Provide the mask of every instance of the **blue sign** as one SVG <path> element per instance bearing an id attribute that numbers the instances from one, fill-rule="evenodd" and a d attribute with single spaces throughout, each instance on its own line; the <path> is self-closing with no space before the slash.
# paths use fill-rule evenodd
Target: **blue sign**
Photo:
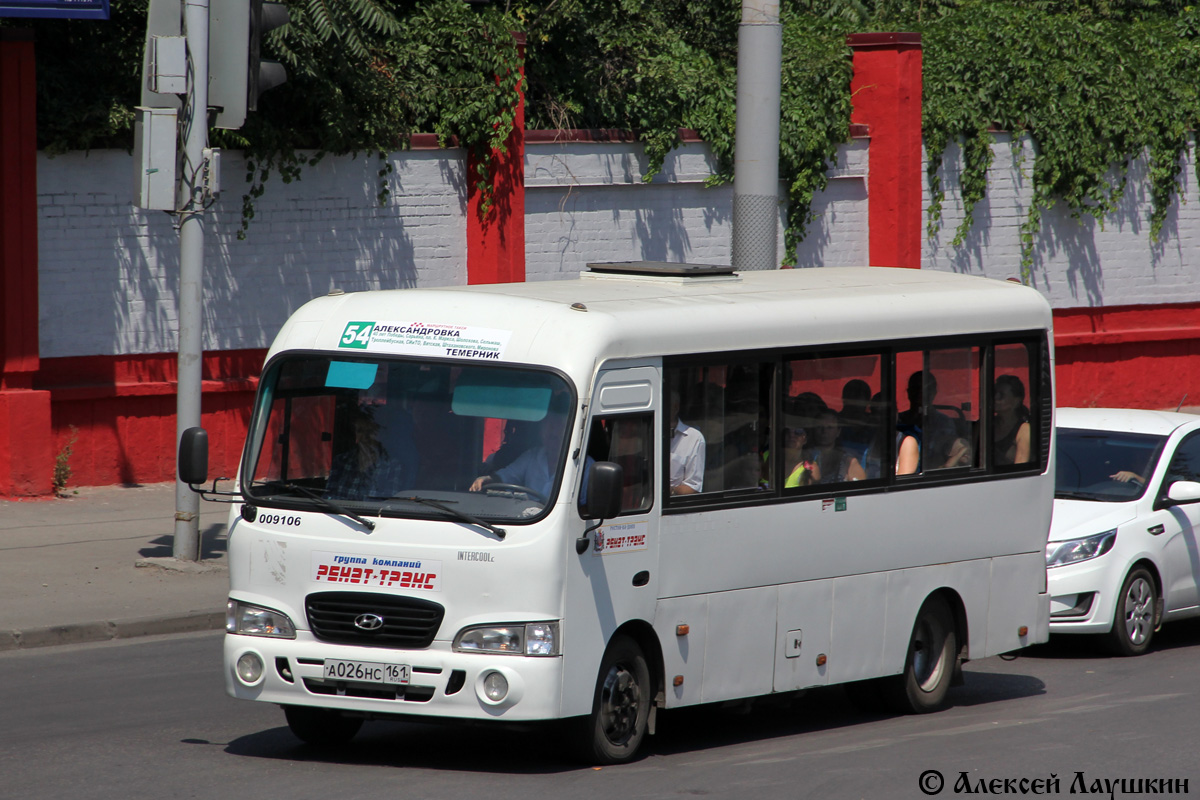
<path id="1" fill-rule="evenodd" d="M 107 21 L 110 17 L 109 0 L 0 0 L 0 17 L 74 19 L 102 19 Z"/>

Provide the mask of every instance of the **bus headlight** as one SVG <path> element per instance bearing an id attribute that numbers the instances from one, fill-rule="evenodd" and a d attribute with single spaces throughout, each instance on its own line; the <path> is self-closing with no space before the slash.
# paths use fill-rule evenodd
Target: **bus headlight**
<path id="1" fill-rule="evenodd" d="M 226 632 L 233 634 L 294 639 L 296 635 L 294 625 L 286 615 L 273 609 L 252 605 L 231 599 L 227 601 Z"/>
<path id="2" fill-rule="evenodd" d="M 1103 555 L 1112 550 L 1117 534 L 1117 529 L 1111 529 L 1102 533 L 1087 537 L 1059 542 L 1049 542 L 1046 547 L 1046 564 L 1047 568 L 1062 566 L 1092 559 Z"/>
<path id="3" fill-rule="evenodd" d="M 476 626 L 463 629 L 455 638 L 453 648 L 455 652 L 466 652 L 536 656 L 557 656 L 559 652 L 559 623 L 556 621 L 505 625 Z"/>

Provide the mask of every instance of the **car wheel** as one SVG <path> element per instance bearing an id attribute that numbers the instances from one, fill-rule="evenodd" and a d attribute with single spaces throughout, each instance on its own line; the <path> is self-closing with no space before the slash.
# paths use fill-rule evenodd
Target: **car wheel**
<path id="1" fill-rule="evenodd" d="M 1108 639 L 1111 650 L 1120 656 L 1134 656 L 1144 654 L 1149 648 L 1156 625 L 1157 592 L 1153 577 L 1147 569 L 1139 567 L 1131 571 L 1125 580 L 1117 599 L 1113 623 Z"/>
<path id="2" fill-rule="evenodd" d="M 344 744 L 351 740 L 361 727 L 363 722 L 361 718 L 347 717 L 338 712 L 326 709 L 296 706 L 285 706 L 284 710 L 287 723 L 293 734 L 306 743 L 317 746 L 334 746 Z"/>
<path id="3" fill-rule="evenodd" d="M 950 608 L 941 596 L 933 595 L 926 600 L 918 613 L 911 635 L 903 674 L 884 679 L 883 686 L 885 699 L 889 708 L 898 713 L 927 713 L 941 709 L 944 705 L 953 676 L 957 654 L 957 637 Z"/>
<path id="4" fill-rule="evenodd" d="M 611 642 L 601 663 L 594 697 L 592 713 L 583 720 L 577 743 L 580 754 L 587 762 L 599 764 L 613 764 L 628 761 L 634 757 L 647 731 L 652 692 L 650 673 L 644 654 L 636 642 L 626 636 L 616 636 Z"/>

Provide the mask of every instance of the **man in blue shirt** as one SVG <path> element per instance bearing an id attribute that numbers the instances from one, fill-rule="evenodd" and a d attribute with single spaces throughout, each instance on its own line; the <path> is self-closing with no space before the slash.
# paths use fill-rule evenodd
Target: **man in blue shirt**
<path id="1" fill-rule="evenodd" d="M 480 476 L 471 484 L 470 491 L 475 492 L 482 491 L 488 484 L 499 483 L 529 488 L 539 495 L 536 499 L 547 501 L 553 489 L 566 423 L 566 414 L 552 408 L 542 420 L 537 435 L 537 443 L 516 458 L 513 462 L 489 475 Z"/>

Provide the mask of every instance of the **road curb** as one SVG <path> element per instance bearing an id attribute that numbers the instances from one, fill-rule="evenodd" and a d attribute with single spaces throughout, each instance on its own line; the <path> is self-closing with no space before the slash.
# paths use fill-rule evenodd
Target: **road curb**
<path id="1" fill-rule="evenodd" d="M 87 643 L 154 635 L 224 629 L 225 622 L 225 610 L 211 610 L 190 612 L 178 615 L 118 619 L 0 632 L 0 652 L 52 646 Z"/>

